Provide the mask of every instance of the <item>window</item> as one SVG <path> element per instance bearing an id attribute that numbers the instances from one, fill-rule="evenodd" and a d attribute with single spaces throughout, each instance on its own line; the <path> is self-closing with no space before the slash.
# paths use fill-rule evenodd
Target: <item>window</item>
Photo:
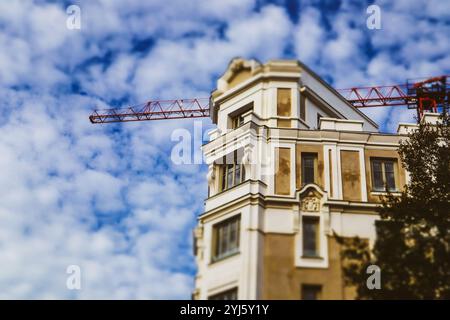
<path id="1" fill-rule="evenodd" d="M 220 169 L 221 171 L 221 191 L 223 191 L 241 183 L 241 182 L 245 181 L 245 168 L 243 164 L 225 164 L 227 165 L 222 165 Z"/>
<path id="2" fill-rule="evenodd" d="M 309 183 L 315 183 L 315 179 L 317 170 L 317 154 L 315 153 L 302 153 L 301 158 L 302 167 L 301 170 L 302 181 L 302 185 L 305 185 Z"/>
<path id="3" fill-rule="evenodd" d="M 234 289 L 231 289 L 209 297 L 208 300 L 237 300 L 237 296 L 238 292 L 237 288 L 232 288 Z"/>
<path id="4" fill-rule="evenodd" d="M 240 127 L 240 126 L 244 124 L 244 115 L 248 113 L 249 111 L 253 110 L 253 102 L 251 102 L 241 107 L 237 110 L 230 113 L 229 117 L 231 121 L 231 129 L 236 129 Z"/>
<path id="5" fill-rule="evenodd" d="M 232 159 L 229 159 L 229 157 L 224 158 L 224 162 L 227 164 L 220 165 L 220 191 L 226 190 L 245 181 L 245 168 L 243 164 L 237 162 L 238 156 L 237 150 L 233 155 Z M 226 163 L 231 161 L 232 163 Z"/>
<path id="6" fill-rule="evenodd" d="M 227 188 L 228 188 L 234 185 L 234 174 L 235 164 L 227 164 L 226 167 L 226 180 Z"/>
<path id="7" fill-rule="evenodd" d="M 319 257 L 319 217 L 305 216 L 302 221 L 303 223 L 303 234 L 302 232 L 303 238 L 303 257 Z"/>
<path id="8" fill-rule="evenodd" d="M 244 118 L 241 113 L 240 115 L 234 116 L 232 119 L 232 129 L 235 129 L 239 127 L 243 124 L 244 120 Z"/>
<path id="9" fill-rule="evenodd" d="M 375 191 L 396 190 L 395 175 L 395 160 L 389 159 L 372 159 L 372 180 L 373 188 Z"/>
<path id="10" fill-rule="evenodd" d="M 221 222 L 213 227 L 213 250 L 212 261 L 217 261 L 225 258 L 238 252 L 239 250 L 240 216 L 237 216 Z"/>
<path id="11" fill-rule="evenodd" d="M 307 285 L 302 285 L 301 296 L 303 300 L 320 300 L 321 296 L 322 287 L 319 285 L 313 285 L 309 284 Z"/>

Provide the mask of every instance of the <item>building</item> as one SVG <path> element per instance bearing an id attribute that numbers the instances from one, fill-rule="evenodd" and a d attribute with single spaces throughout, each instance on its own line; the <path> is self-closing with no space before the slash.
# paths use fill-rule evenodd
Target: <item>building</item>
<path id="1" fill-rule="evenodd" d="M 209 167 L 208 174 L 209 195 L 205 202 L 205 211 L 199 217 L 195 234 L 195 252 L 198 268 L 193 299 L 353 299 L 355 292 L 344 286 L 339 246 L 333 237 L 333 231 L 342 236 L 360 236 L 373 244 L 375 236 L 374 222 L 378 217 L 376 211 L 380 197 L 388 187 L 395 194 L 406 184 L 407 176 L 401 165 L 397 150 L 400 139 L 404 138 L 410 125 L 400 124 L 398 134 L 379 133 L 377 124 L 350 104 L 308 67 L 298 61 L 286 60 L 273 60 L 263 65 L 255 60 L 233 59 L 211 95 L 211 117 L 217 128 L 210 133 L 210 142 L 202 147 Z"/>

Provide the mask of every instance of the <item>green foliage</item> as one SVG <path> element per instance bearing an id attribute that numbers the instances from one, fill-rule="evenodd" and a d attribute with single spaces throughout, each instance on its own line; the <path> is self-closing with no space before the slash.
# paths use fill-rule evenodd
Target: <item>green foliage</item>
<path id="1" fill-rule="evenodd" d="M 403 166 L 409 173 L 410 181 L 398 197 L 389 193 L 382 200 L 382 205 L 379 212 L 381 218 L 376 224 L 377 237 L 373 249 L 369 250 L 367 241 L 357 238 L 345 238 L 336 237 L 342 246 L 341 256 L 343 261 L 344 275 L 347 284 L 356 286 L 358 298 L 363 299 L 450 299 L 450 116 L 445 114 L 438 125 L 420 124 L 418 130 L 413 132 L 400 144 L 399 151 Z M 366 269 L 371 263 L 381 267 L 381 290 L 369 290 L 366 285 L 367 274 Z"/>

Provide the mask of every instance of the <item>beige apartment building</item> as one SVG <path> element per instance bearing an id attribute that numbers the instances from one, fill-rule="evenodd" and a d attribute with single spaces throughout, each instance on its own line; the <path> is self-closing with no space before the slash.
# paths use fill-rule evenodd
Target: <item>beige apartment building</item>
<path id="1" fill-rule="evenodd" d="M 211 95 L 211 117 L 217 128 L 210 133 L 210 141 L 202 147 L 209 168 L 208 177 L 209 196 L 205 201 L 205 211 L 199 216 L 195 236 L 195 252 L 198 268 L 193 299 L 354 299 L 354 291 L 344 286 L 339 245 L 333 237 L 333 232 L 346 237 L 360 236 L 373 244 L 375 236 L 374 222 L 378 217 L 376 209 L 387 186 L 394 194 L 402 189 L 408 178 L 401 165 L 397 150 L 399 143 L 413 124 L 400 124 L 398 134 L 379 133 L 377 124 L 349 103 L 309 68 L 298 61 L 290 60 L 276 60 L 263 64 L 253 60 L 233 59 Z"/>

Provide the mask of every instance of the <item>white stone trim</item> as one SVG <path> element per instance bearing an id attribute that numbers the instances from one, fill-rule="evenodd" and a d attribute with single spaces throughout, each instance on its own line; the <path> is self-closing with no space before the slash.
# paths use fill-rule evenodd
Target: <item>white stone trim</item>
<path id="1" fill-rule="evenodd" d="M 322 117 L 319 121 L 319 130 L 323 130 L 350 131 L 361 132 L 363 131 L 363 127 L 364 121 L 360 120 L 337 119 L 335 118 Z"/>
<path id="2" fill-rule="evenodd" d="M 324 182 L 324 186 L 325 190 L 328 194 L 328 199 L 338 199 L 338 182 L 339 184 L 338 176 L 337 157 L 336 153 L 337 148 L 335 144 L 323 144 L 324 166 L 324 173 L 325 177 Z M 330 180 L 330 161 L 329 152 L 331 149 L 331 154 L 332 176 Z M 333 193 L 331 193 L 331 186 L 332 184 Z"/>
<path id="3" fill-rule="evenodd" d="M 328 215 L 328 212 L 325 212 L 323 208 L 320 212 L 309 212 L 299 211 L 299 231 L 295 237 L 296 250 L 295 264 L 297 267 L 312 268 L 328 268 L 329 264 L 328 249 L 328 238 L 327 238 L 325 222 L 326 218 L 325 215 Z M 320 258 L 307 258 L 303 257 L 303 224 L 302 226 L 303 217 L 309 217 L 307 216 L 315 217 L 319 217 L 319 230 L 320 238 L 319 243 L 320 249 Z"/>

